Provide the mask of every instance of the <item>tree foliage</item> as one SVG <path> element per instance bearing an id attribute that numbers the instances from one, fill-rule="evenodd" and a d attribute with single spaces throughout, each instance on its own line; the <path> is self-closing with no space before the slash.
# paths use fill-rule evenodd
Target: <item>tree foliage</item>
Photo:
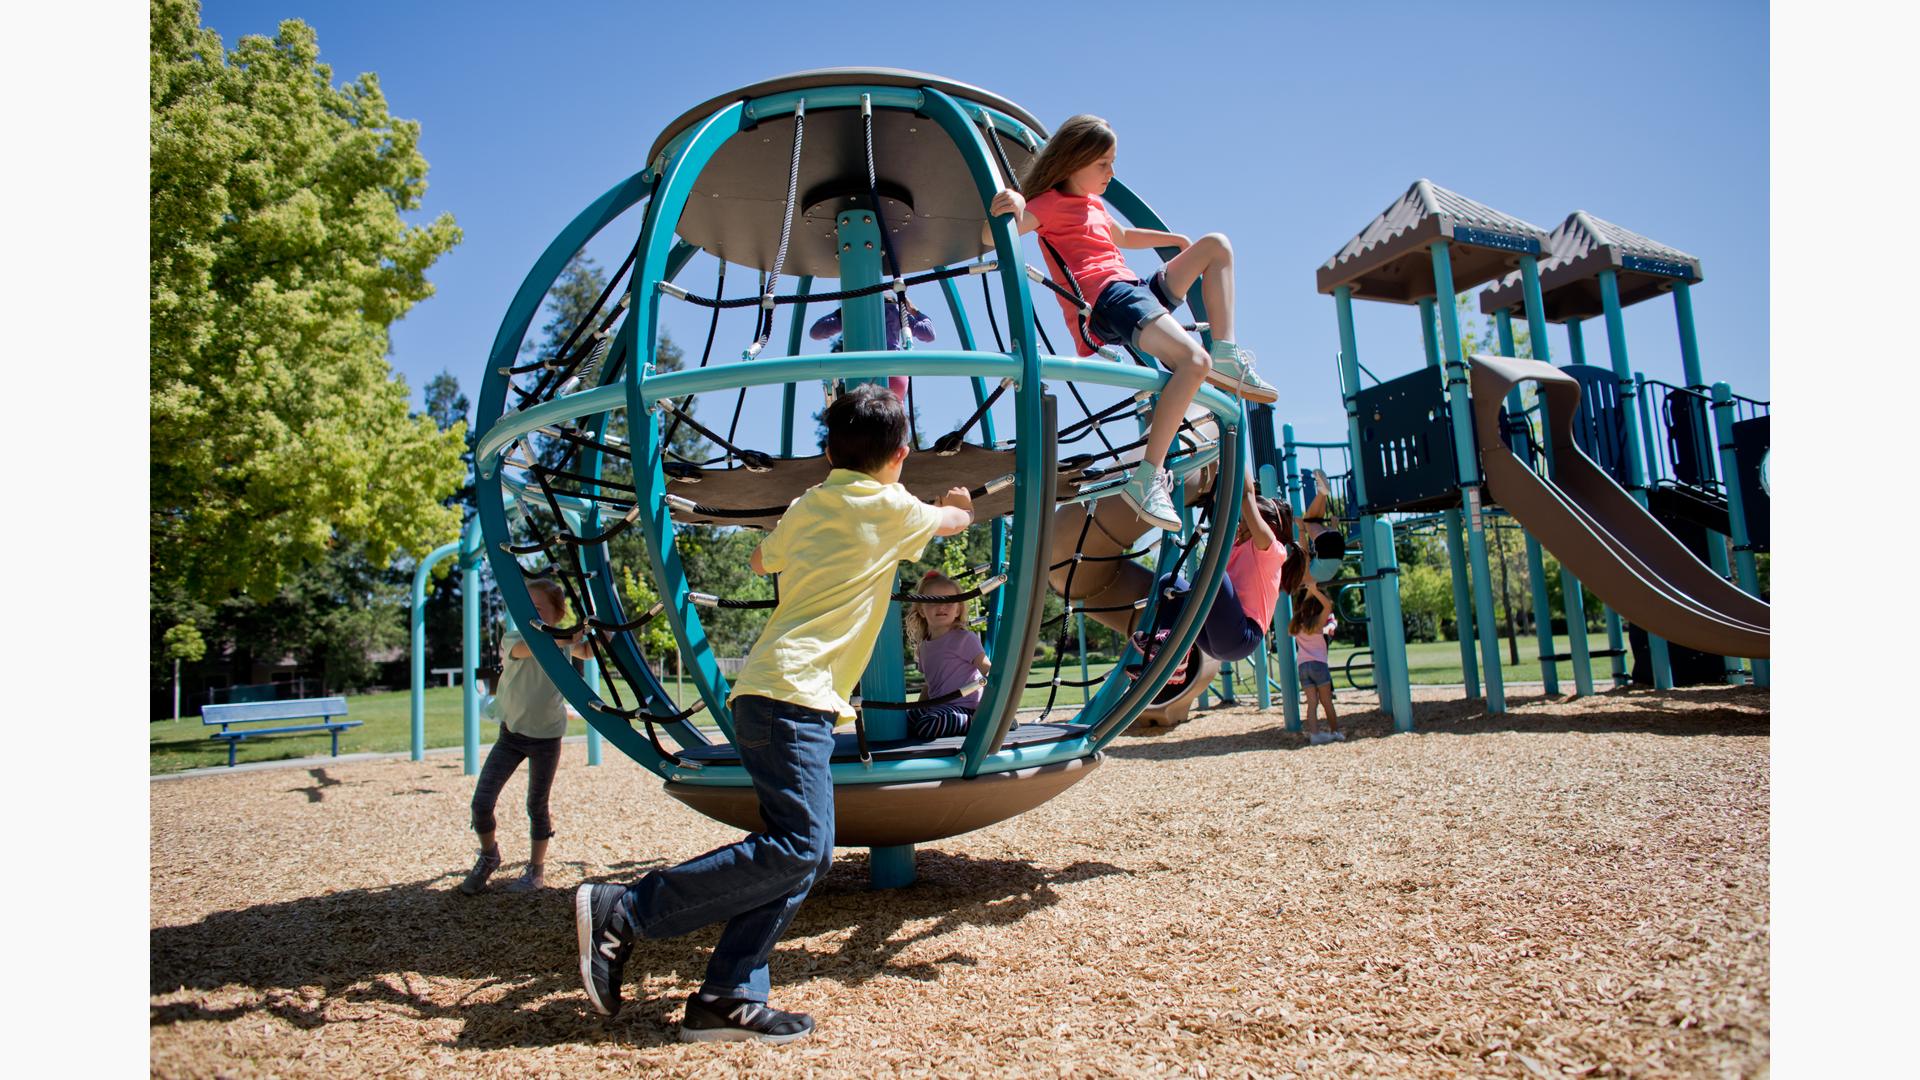
<path id="1" fill-rule="evenodd" d="M 303 571 L 339 549 L 356 549 L 381 566 L 399 549 L 419 554 L 456 534 L 460 512 L 441 500 L 461 484 L 464 423 L 442 431 L 428 415 L 410 415 L 408 390 L 386 364 L 389 325 L 433 291 L 424 272 L 461 237 L 450 215 L 410 227 L 401 214 L 418 208 L 426 184 L 417 123 L 392 118 L 374 74 L 335 87 L 310 26 L 288 19 L 273 38 L 246 36 L 230 51 L 203 26 L 194 0 L 152 0 L 150 61 L 151 577 L 156 611 L 220 603 L 238 589 L 266 605 Z"/>

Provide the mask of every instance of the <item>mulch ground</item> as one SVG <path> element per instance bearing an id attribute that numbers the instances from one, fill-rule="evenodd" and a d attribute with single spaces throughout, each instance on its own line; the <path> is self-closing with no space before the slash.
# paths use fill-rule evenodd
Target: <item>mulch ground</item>
<path id="1" fill-rule="evenodd" d="M 583 880 L 626 880 L 735 838 L 662 794 L 658 781 L 614 753 L 596 769 L 570 744 L 553 792 L 557 836 L 544 893 L 462 896 L 454 887 L 473 853 L 457 756 L 154 782 L 151 787 L 151 1069 L 158 1076 L 668 1075 L 1745 1076 L 1766 1074 L 1769 1048 L 1769 704 L 1765 690 L 1617 691 L 1578 701 L 1520 696 L 1497 718 L 1447 692 L 1420 693 L 1417 734 L 1395 736 L 1350 693 L 1352 741 L 1315 748 L 1252 709 L 1217 710 L 1162 734 L 1116 740 L 1104 767 L 1056 800 L 1016 820 L 920 849 L 918 884 L 900 891 L 868 891 L 865 852 L 845 851 L 802 909 L 773 960 L 775 1004 L 816 1014 L 816 1035 L 787 1048 L 674 1042 L 681 999 L 697 986 L 717 930 L 635 948 L 621 1016 L 595 1017 L 577 980 L 570 891 Z M 518 776 L 500 803 L 507 879 L 525 853 Z"/>

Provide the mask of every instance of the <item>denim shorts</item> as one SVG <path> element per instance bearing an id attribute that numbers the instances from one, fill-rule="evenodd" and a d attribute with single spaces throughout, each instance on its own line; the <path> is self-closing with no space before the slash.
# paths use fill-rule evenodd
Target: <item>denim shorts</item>
<path id="1" fill-rule="evenodd" d="M 1113 345 L 1124 342 L 1137 347 L 1140 330 L 1147 324 L 1179 307 L 1180 300 L 1168 294 L 1164 270 L 1155 273 L 1147 283 L 1134 280 L 1118 280 L 1107 283 L 1093 303 L 1087 327 L 1095 340 L 1089 343 Z"/>
<path id="2" fill-rule="evenodd" d="M 1311 687 L 1324 685 L 1331 686 L 1331 679 L 1330 670 L 1327 663 L 1319 661 L 1304 661 L 1298 664 L 1299 679 L 1303 687 Z"/>

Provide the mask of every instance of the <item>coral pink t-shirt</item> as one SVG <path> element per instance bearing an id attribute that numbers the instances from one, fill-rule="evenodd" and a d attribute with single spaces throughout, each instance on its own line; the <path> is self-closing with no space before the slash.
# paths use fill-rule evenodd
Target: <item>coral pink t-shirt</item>
<path id="1" fill-rule="evenodd" d="M 1027 202 L 1027 209 L 1039 221 L 1038 234 L 1056 249 L 1066 265 L 1062 267 L 1042 248 L 1053 279 L 1065 287 L 1069 270 L 1087 304 L 1091 305 L 1108 284 L 1117 280 L 1137 280 L 1112 238 L 1115 223 L 1098 196 L 1075 196 L 1053 189 Z M 1060 304 L 1081 356 L 1092 355 L 1096 349 L 1081 336 L 1079 314 L 1069 299 L 1056 293 L 1055 298 Z"/>
<path id="2" fill-rule="evenodd" d="M 1286 545 L 1277 541 L 1264 552 L 1249 540 L 1236 546 L 1230 556 L 1226 572 L 1246 615 L 1258 624 L 1263 634 L 1270 628 L 1280 592 L 1281 576 L 1288 554 Z"/>

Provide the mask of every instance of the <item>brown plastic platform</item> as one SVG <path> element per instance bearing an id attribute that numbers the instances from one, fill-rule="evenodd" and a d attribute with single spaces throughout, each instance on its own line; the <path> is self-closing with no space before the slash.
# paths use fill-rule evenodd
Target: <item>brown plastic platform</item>
<path id="1" fill-rule="evenodd" d="M 1576 446 L 1570 424 L 1580 405 L 1580 384 L 1553 366 L 1533 360 L 1477 355 L 1471 357 L 1471 396 L 1481 459 L 1491 496 L 1598 596 L 1631 622 L 1673 643 L 1724 656 L 1767 659 L 1770 653 L 1770 606 L 1736 587 L 1698 559 Z M 1498 412 L 1511 388 L 1530 379 L 1539 388 L 1555 463 L 1553 480 L 1547 481 L 1514 456 L 1500 436 Z"/>
<path id="2" fill-rule="evenodd" d="M 835 786 L 835 846 L 840 847 L 887 847 L 936 841 L 994 824 L 1039 806 L 1090 774 L 1105 758 L 1099 754 L 1015 771 L 982 774 L 973 778 L 904 783 L 858 784 L 840 783 Z M 750 833 L 764 828 L 753 788 L 702 786 L 669 781 L 664 790 L 699 813 Z"/>

